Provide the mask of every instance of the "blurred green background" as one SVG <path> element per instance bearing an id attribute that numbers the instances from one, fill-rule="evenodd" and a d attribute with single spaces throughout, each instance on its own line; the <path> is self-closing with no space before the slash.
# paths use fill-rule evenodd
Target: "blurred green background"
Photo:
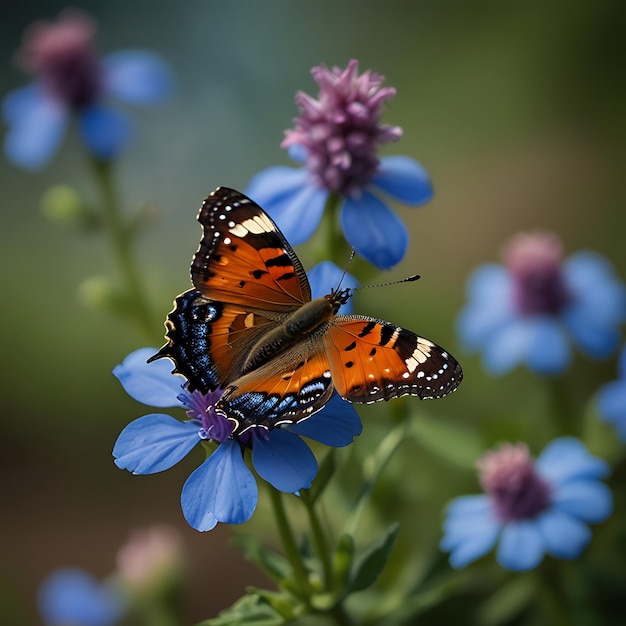
<path id="1" fill-rule="evenodd" d="M 317 93 L 309 69 L 319 63 L 343 66 L 352 58 L 386 76 L 399 93 L 390 103 L 383 121 L 405 128 L 404 138 L 384 153 L 410 155 L 422 162 L 433 176 L 435 200 L 416 210 L 398 207 L 412 234 L 409 256 L 388 276 L 423 275 L 419 283 L 363 292 L 355 303 L 358 311 L 389 319 L 433 338 L 459 356 L 467 372 L 463 386 L 455 396 L 428 406 L 429 415 L 452 427 L 478 426 L 485 446 L 504 438 L 527 438 L 536 454 L 546 442 L 535 410 L 543 400 L 535 380 L 522 373 L 503 380 L 486 378 L 477 358 L 460 355 L 454 324 L 469 271 L 478 264 L 498 259 L 503 242 L 520 229 L 547 228 L 562 234 L 567 252 L 589 247 L 608 255 L 623 276 L 626 267 L 624 157 L 626 95 L 625 2 L 604 0 L 500 2 L 493 1 L 351 2 L 228 1 L 130 2 L 112 0 L 75 3 L 98 20 L 100 51 L 147 47 L 167 57 L 176 73 L 177 93 L 167 105 L 135 114 L 136 141 L 119 162 L 118 183 L 126 207 L 134 209 L 148 202 L 160 215 L 140 241 L 138 257 L 154 308 L 165 317 L 175 295 L 189 287 L 188 267 L 201 235 L 194 216 L 203 198 L 219 184 L 244 189 L 251 176 L 264 167 L 289 161 L 278 145 L 296 112 L 293 100 L 296 90 Z M 51 184 L 71 183 L 91 202 L 98 199 L 78 144 L 68 137 L 54 161 L 38 174 L 25 172 L 0 159 L 2 322 L 2 405 L 0 457 L 3 503 L 0 519 L 0 614 L 13 625 L 38 623 L 33 600 L 39 580 L 59 565 L 78 565 L 102 577 L 114 569 L 114 553 L 133 528 L 166 521 L 180 528 L 190 555 L 189 623 L 214 614 L 237 598 L 248 584 L 268 584 L 228 543 L 228 527 L 202 535 L 186 527 L 179 508 L 180 487 L 201 456 L 199 452 L 163 475 L 136 478 L 114 467 L 110 451 L 122 426 L 148 411 L 125 395 L 110 370 L 143 341 L 126 322 L 82 306 L 77 285 L 96 274 L 116 275 L 104 239 L 47 221 L 39 212 L 40 197 Z M 439 539 L 442 507 L 453 496 L 478 490 L 470 462 L 449 466 L 419 446 L 389 475 L 407 483 L 417 502 L 401 532 L 402 542 L 426 542 L 432 551 Z M 25 27 L 38 18 L 56 18 L 64 3 L 34 1 L 3 6 L 0 24 L 0 94 L 27 82 L 11 61 Z M 600 383 L 615 377 L 615 364 L 582 362 L 579 394 L 585 403 Z M 365 457 L 387 426 L 376 421 L 376 407 L 365 412 L 365 433 L 357 445 Z M 444 488 L 430 489 L 429 471 L 446 477 Z M 246 529 L 268 525 L 262 515 Z"/>

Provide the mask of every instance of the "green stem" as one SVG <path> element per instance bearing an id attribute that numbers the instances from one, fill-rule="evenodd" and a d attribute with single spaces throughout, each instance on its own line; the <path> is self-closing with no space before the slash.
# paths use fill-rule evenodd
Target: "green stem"
<path id="1" fill-rule="evenodd" d="M 579 436 L 580 423 L 576 420 L 577 412 L 572 409 L 567 381 L 564 377 L 557 376 L 553 377 L 548 377 L 546 381 L 548 386 L 549 406 L 551 424 L 554 430 L 554 436 L 573 435 Z"/>
<path id="2" fill-rule="evenodd" d="M 91 169 L 102 196 L 103 215 L 114 254 L 125 284 L 128 300 L 131 305 L 132 312 L 141 330 L 149 340 L 153 341 L 157 327 L 149 307 L 138 272 L 133 259 L 131 247 L 132 241 L 130 230 L 125 223 L 114 186 L 112 168 L 110 163 L 90 157 L 89 161 Z"/>
<path id="3" fill-rule="evenodd" d="M 333 571 L 328 543 L 326 536 L 323 530 L 312 499 L 309 490 L 302 490 L 300 493 L 300 499 L 305 506 L 311 527 L 312 535 L 318 557 L 322 565 L 323 575 L 323 583 L 325 591 L 331 591 L 334 587 L 334 578 Z"/>
<path id="4" fill-rule="evenodd" d="M 346 527 L 346 532 L 354 537 L 372 493 L 380 475 L 399 447 L 408 436 L 410 432 L 410 421 L 405 419 L 398 424 L 394 429 L 389 432 L 377 447 L 376 450 L 370 458 L 366 466 L 369 470 L 366 480 L 362 487 L 357 499 L 357 503 L 353 513 Z"/>
<path id="5" fill-rule="evenodd" d="M 277 490 L 270 486 L 269 488 L 270 498 L 275 517 L 280 538 L 287 558 L 291 565 L 294 575 L 295 580 L 300 590 L 302 599 L 310 609 L 310 599 L 312 591 L 307 572 L 300 555 L 289 522 L 287 518 L 281 493 Z"/>

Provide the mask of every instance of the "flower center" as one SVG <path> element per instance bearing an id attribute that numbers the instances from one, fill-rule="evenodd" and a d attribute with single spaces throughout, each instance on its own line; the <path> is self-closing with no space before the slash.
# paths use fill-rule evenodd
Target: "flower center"
<path id="1" fill-rule="evenodd" d="M 384 77 L 368 71 L 359 76 L 357 60 L 352 60 L 344 71 L 336 67 L 331 70 L 322 65 L 313 68 L 312 74 L 320 88 L 317 100 L 302 92 L 297 93 L 296 102 L 300 109 L 301 115 L 295 119 L 295 129 L 286 131 L 281 147 L 296 145 L 304 147 L 306 154 L 306 164 L 316 183 L 332 192 L 347 196 L 357 196 L 373 177 L 380 163 L 376 155 L 378 145 L 399 139 L 402 133 L 400 128 L 379 124 L 384 101 L 396 93 L 392 87 L 381 87 Z"/>
<path id="2" fill-rule="evenodd" d="M 45 89 L 53 96 L 75 110 L 81 109 L 94 102 L 100 93 L 102 85 L 102 77 L 99 60 L 93 45 L 94 26 L 91 20 L 78 11 L 66 11 L 56 24 L 48 23 L 36 23 L 26 32 L 23 45 L 18 54 L 18 59 L 23 68 L 36 75 Z"/>
<path id="3" fill-rule="evenodd" d="M 521 444 L 514 445 L 506 444 L 498 450 L 486 453 L 478 462 L 481 484 L 486 493 L 491 496 L 496 515 L 503 521 L 512 521 L 534 517 L 548 507 L 550 499 L 550 488 L 547 482 L 538 475 L 525 445 Z"/>
<path id="4" fill-rule="evenodd" d="M 562 246 L 558 237 L 550 233 L 538 233 L 528 234 L 522 233 L 514 237 L 504 251 L 505 259 L 513 281 L 514 306 L 521 315 L 557 315 L 570 301 L 571 296 L 562 272 Z"/>
<path id="5" fill-rule="evenodd" d="M 213 409 L 215 404 L 223 394 L 223 390 L 218 390 L 204 394 L 197 391 L 184 391 L 178 398 L 187 409 L 187 414 L 189 417 L 199 421 L 202 426 L 200 433 L 201 438 L 208 439 L 221 443 L 230 437 L 234 426 L 232 422 Z"/>

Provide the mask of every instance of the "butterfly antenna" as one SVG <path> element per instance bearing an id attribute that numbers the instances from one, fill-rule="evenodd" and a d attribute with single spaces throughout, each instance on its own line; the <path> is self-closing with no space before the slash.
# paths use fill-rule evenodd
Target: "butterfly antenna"
<path id="1" fill-rule="evenodd" d="M 346 275 L 350 265 L 355 255 L 355 251 L 354 247 L 352 247 L 349 258 L 343 271 L 343 272 L 336 289 L 338 292 L 341 288 L 341 285 Z"/>
<path id="2" fill-rule="evenodd" d="M 355 288 L 355 289 L 376 288 L 387 286 L 394 285 L 407 282 L 413 282 L 420 279 L 420 275 L 415 274 L 415 275 L 410 276 L 400 279 L 393 281 L 382 283 L 373 284 L 367 285 L 363 285 Z"/>

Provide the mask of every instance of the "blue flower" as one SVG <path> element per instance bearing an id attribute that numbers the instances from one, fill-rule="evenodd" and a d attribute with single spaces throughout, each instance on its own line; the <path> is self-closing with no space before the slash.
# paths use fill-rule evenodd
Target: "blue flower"
<path id="1" fill-rule="evenodd" d="M 552 441 L 534 463 L 524 445 L 505 445 L 501 449 L 487 453 L 479 462 L 482 486 L 487 495 L 458 497 L 449 504 L 440 548 L 450 554 L 450 564 L 456 568 L 462 568 L 489 552 L 498 544 L 496 559 L 503 568 L 517 571 L 533 569 L 539 565 L 545 554 L 564 559 L 575 559 L 591 539 L 591 532 L 586 524 L 603 522 L 611 514 L 613 506 L 611 491 L 599 479 L 610 473 L 605 461 L 591 455 L 580 441 L 566 436 Z"/>
<path id="2" fill-rule="evenodd" d="M 183 487 L 181 501 L 184 516 L 190 525 L 200 531 L 211 530 L 218 522 L 243 523 L 251 517 L 256 507 L 258 491 L 255 479 L 244 460 L 244 451 L 251 449 L 253 466 L 259 476 L 281 491 L 293 493 L 309 487 L 317 472 L 317 463 L 313 454 L 300 435 L 337 447 L 349 445 L 361 431 L 361 423 L 352 405 L 335 394 L 323 410 L 301 423 L 280 429 L 251 429 L 236 439 L 231 437 L 232 423 L 212 408 L 223 392 L 219 390 L 205 394 L 185 390 L 181 378 L 171 373 L 171 363 L 165 360 L 145 363 L 156 351 L 151 348 L 143 348 L 132 353 L 113 371 L 128 393 L 142 403 L 158 407 L 181 407 L 186 410 L 188 419 L 184 422 L 162 413 L 149 414 L 133 421 L 120 434 L 113 450 L 116 465 L 135 474 L 150 474 L 168 469 L 184 458 L 199 442 L 211 440 L 217 447 L 203 463 L 190 476 Z"/>
<path id="3" fill-rule="evenodd" d="M 100 160 L 111 160 L 125 147 L 131 137 L 131 123 L 124 112 L 109 105 L 108 98 L 116 98 L 131 104 L 146 105 L 157 103 L 169 95 L 172 87 L 172 78 L 169 68 L 161 58 L 147 51 L 131 50 L 117 52 L 100 59 L 96 53 L 93 41 L 95 25 L 86 15 L 75 10 L 65 10 L 57 23 L 35 23 L 26 32 L 18 57 L 21 67 L 35 76 L 34 83 L 9 93 L 2 102 L 4 120 L 10 128 L 5 140 L 5 152 L 8 159 L 18 166 L 28 169 L 37 169 L 46 163 L 58 147 L 66 131 L 71 117 L 76 116 L 79 132 L 89 151 Z"/>
<path id="4" fill-rule="evenodd" d="M 109 582 L 100 583 L 87 572 L 76 568 L 65 568 L 53 572 L 42 584 L 38 593 L 38 602 L 39 610 L 45 624 L 51 626 L 112 626 L 120 621 L 125 613 L 126 603 L 120 588 Z"/>
<path id="5" fill-rule="evenodd" d="M 566 370 L 571 357 L 570 340 L 591 357 L 604 358 L 616 350 L 620 340 L 619 326 L 626 318 L 626 290 L 623 283 L 617 278 L 610 263 L 600 255 L 590 252 L 580 252 L 563 261 L 560 239 L 548 233 L 518 234 L 505 250 L 506 266 L 489 264 L 475 270 L 468 282 L 468 302 L 458 318 L 458 331 L 467 351 L 482 352 L 485 368 L 492 374 L 505 374 L 521 362 L 538 374 L 555 374 Z"/>
<path id="6" fill-rule="evenodd" d="M 287 131 L 282 146 L 288 148 L 293 159 L 304 164 L 304 168 L 272 167 L 254 176 L 246 192 L 271 215 L 291 243 L 297 245 L 309 239 L 317 228 L 330 196 L 340 199 L 340 220 L 345 238 L 358 254 L 379 268 L 387 269 L 398 263 L 405 255 L 409 238 L 407 230 L 403 223 L 379 196 L 381 192 L 409 205 L 420 205 L 432 198 L 432 189 L 428 174 L 416 160 L 403 156 L 377 157 L 378 145 L 398 140 L 403 131 L 399 128 L 379 124 L 384 101 L 395 94 L 395 89 L 381 86 L 385 78 L 368 71 L 359 76 L 357 60 L 352 60 L 344 71 L 334 67 L 332 71 L 321 65 L 313 68 L 312 74 L 320 88 L 318 100 L 300 91 L 295 98 L 301 114 L 295 121 L 295 129 Z"/>
<path id="7" fill-rule="evenodd" d="M 605 421 L 614 425 L 622 442 L 626 442 L 626 348 L 624 348 L 619 359 L 618 372 L 619 378 L 604 385 L 599 391 L 597 397 L 597 404 L 600 415 Z"/>

